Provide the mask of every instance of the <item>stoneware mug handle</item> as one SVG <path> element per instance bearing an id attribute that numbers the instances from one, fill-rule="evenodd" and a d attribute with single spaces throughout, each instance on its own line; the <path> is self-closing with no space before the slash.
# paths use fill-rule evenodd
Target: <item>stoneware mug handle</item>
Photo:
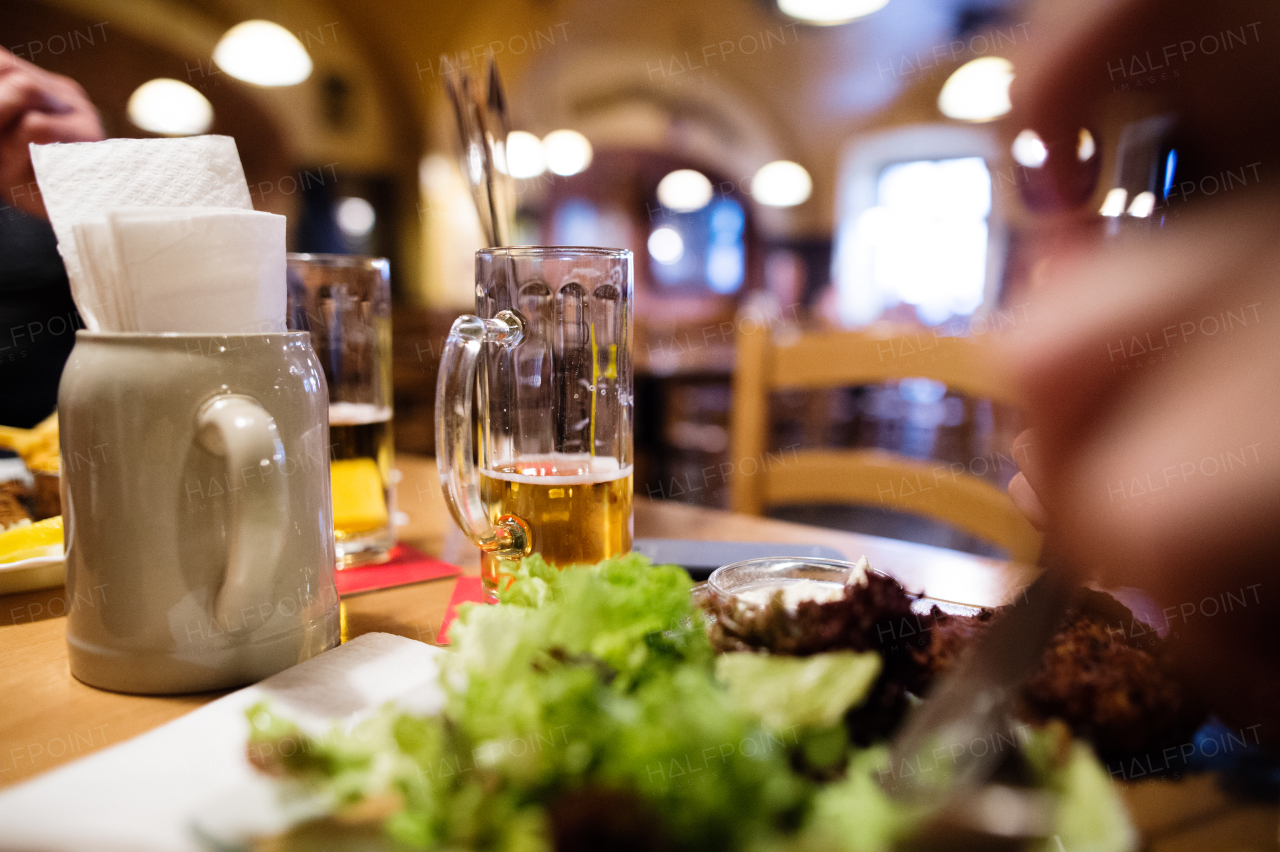
<path id="1" fill-rule="evenodd" d="M 284 472 L 285 454 L 274 419 L 254 397 L 235 394 L 219 394 L 206 401 L 197 412 L 197 441 L 206 451 L 225 459 L 231 497 L 230 525 L 225 573 L 214 603 L 214 618 L 225 625 L 241 609 L 267 603 L 274 585 L 274 574 L 288 528 L 288 496 Z"/>

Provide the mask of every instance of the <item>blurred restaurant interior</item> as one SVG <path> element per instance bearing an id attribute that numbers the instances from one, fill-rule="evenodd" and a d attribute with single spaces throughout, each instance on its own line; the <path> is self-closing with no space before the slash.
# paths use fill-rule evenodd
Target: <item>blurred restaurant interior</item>
<path id="1" fill-rule="evenodd" d="M 945 464 L 1003 488 L 1018 467 L 1008 448 L 1020 428 L 1015 410 L 925 378 L 902 378 L 834 389 L 790 388 L 773 393 L 766 439 L 752 461 L 731 441 L 735 352 L 756 328 L 777 335 L 793 327 L 856 328 L 893 323 L 945 336 L 980 334 L 1017 319 L 1017 300 L 1039 232 L 1034 171 L 1046 151 L 1033 134 L 1014 145 L 995 119 L 1008 110 L 1009 59 L 1031 39 L 1026 8 L 1006 0 L 727 1 L 594 3 L 583 0 L 488 0 L 466 3 L 330 0 L 10 0 L 3 17 L 4 43 L 18 56 L 78 81 L 99 110 L 107 137 L 215 133 L 235 137 L 256 209 L 288 215 L 290 251 L 368 254 L 390 258 L 394 301 L 395 441 L 402 452 L 431 454 L 436 366 L 450 321 L 472 305 L 472 257 L 483 238 L 457 159 L 456 133 L 443 85 L 447 65 L 476 69 L 491 52 L 505 80 L 513 129 L 508 154 L 519 200 L 514 243 L 626 247 L 636 252 L 636 493 L 727 509 L 733 499 L 725 472 L 803 449 L 860 445 Z M 772 509 L 780 517 L 996 555 L 1009 550 L 946 524 L 877 507 L 842 507 L 818 502 Z M 1102 204 L 1116 154 L 1085 131 L 1076 152 L 1086 167 L 1080 194 Z M 918 251 L 921 239 L 947 250 Z"/>
<path id="2" fill-rule="evenodd" d="M 0 799 L 0 849 L 240 849 L 288 829 L 274 789 L 316 794 L 288 817 L 305 847 L 312 819 L 358 847 L 362 827 L 438 849 L 1046 849 L 1111 852 L 1278 848 L 1280 693 L 1273 582 L 1280 559 L 1280 338 L 1273 308 L 1280 272 L 1280 194 L 1260 179 L 1280 135 L 1280 44 L 1263 38 L 1277 11 L 1270 0 L 212 0 L 0 0 L 0 718 Z"/>

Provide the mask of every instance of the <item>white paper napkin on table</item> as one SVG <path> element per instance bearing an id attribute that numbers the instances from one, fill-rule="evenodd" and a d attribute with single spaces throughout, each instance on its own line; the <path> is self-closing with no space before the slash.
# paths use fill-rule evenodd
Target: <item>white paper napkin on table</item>
<path id="1" fill-rule="evenodd" d="M 444 696 L 438 685 L 438 656 L 446 651 L 404 637 L 369 633 L 252 686 L 232 693 L 148 733 L 43 774 L 0 793 L 0 849 L 64 852 L 123 850 L 135 852 L 196 852 L 201 849 L 193 832 L 193 823 L 215 803 L 238 792 L 251 794 L 241 800 L 270 807 L 274 789 L 245 759 L 248 725 L 243 711 L 263 699 L 301 721 L 357 719 L 393 699 L 422 713 L 439 710 Z"/>
<path id="2" fill-rule="evenodd" d="M 111 139 L 100 142 L 30 145 L 33 166 L 70 280 L 73 296 L 90 330 L 198 331 L 222 333 L 284 329 L 284 272 L 283 216 L 274 224 L 264 224 L 267 214 L 254 214 L 240 221 L 233 211 L 252 212 L 252 203 L 234 140 L 221 135 L 168 139 Z M 254 270 L 264 291 L 236 310 L 225 306 L 242 299 L 247 283 L 222 295 L 211 289 L 203 303 L 221 305 L 199 328 L 142 327 L 142 316 L 131 313 L 129 291 L 147 304 L 167 286 L 178 292 L 165 301 L 189 299 L 203 287 L 218 287 L 241 270 Z M 221 208 L 220 213 L 190 211 L 190 217 L 172 211 L 149 221 L 155 235 L 140 234 L 136 224 L 114 224 L 107 214 L 132 208 Z M 271 254 L 270 262 L 260 260 L 257 251 Z M 237 245 L 232 241 L 248 234 L 250 239 Z M 175 262 L 184 252 L 191 262 Z M 212 274 L 225 265 L 225 274 Z"/>

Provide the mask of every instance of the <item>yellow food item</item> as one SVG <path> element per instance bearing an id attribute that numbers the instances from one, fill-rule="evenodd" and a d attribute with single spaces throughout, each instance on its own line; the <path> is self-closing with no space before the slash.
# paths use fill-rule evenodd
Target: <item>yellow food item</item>
<path id="1" fill-rule="evenodd" d="M 55 448 L 54 454 L 26 460 L 26 464 L 29 470 L 33 472 L 42 472 L 56 474 L 60 473 L 60 456 Z"/>
<path id="2" fill-rule="evenodd" d="M 46 556 L 60 556 L 64 553 L 62 517 L 58 516 L 33 523 L 22 522 L 0 533 L 0 563 L 14 562 L 30 558 Z"/>
<path id="3" fill-rule="evenodd" d="M 0 425 L 0 449 L 16 450 L 18 442 L 23 440 L 32 431 L 15 427 Z"/>
<path id="4" fill-rule="evenodd" d="M 331 466 L 331 478 L 335 529 L 340 533 L 349 534 L 377 529 L 387 524 L 388 518 L 384 490 L 378 468 L 374 460 L 370 458 L 332 461 Z"/>
<path id="5" fill-rule="evenodd" d="M 57 473 L 60 469 L 59 448 L 59 426 L 56 412 L 31 429 L 24 429 L 0 425 L 0 448 L 13 450 L 20 455 L 29 470 Z"/>

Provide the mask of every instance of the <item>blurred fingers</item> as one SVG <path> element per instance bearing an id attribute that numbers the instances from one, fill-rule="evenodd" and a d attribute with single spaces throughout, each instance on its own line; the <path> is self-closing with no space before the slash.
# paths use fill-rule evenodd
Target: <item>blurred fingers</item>
<path id="1" fill-rule="evenodd" d="M 1233 330 L 1233 337 L 1196 358 L 1163 365 L 1155 375 L 1108 408 L 1065 463 L 1052 500 L 1052 524 L 1073 561 L 1093 565 L 1106 583 L 1143 586 L 1165 602 L 1211 597 L 1255 583 L 1273 583 L 1275 553 L 1259 543 L 1276 542 L 1276 507 L 1280 506 L 1280 442 L 1275 427 L 1280 421 L 1280 354 L 1280 310 L 1273 316 L 1261 312 L 1258 324 Z"/>
<path id="2" fill-rule="evenodd" d="M 1152 367 L 1193 356 L 1218 344 L 1218 327 L 1252 322 L 1267 287 L 1257 278 L 1278 238 L 1269 206 L 1249 203 L 1211 220 L 1191 221 L 1155 239 L 1119 247 L 1057 265 L 1051 282 L 1034 293 L 1028 311 L 1032 321 L 1004 338 L 1002 358 L 1026 402 L 1027 415 L 1037 429 L 1047 483 L 1031 479 L 1045 496 L 1060 466 L 1070 461 L 1072 446 L 1084 440 L 1106 409 L 1147 379 Z"/>
<path id="3" fill-rule="evenodd" d="M 1026 476 L 1028 483 L 1034 487 L 1041 487 L 1043 483 L 1043 470 L 1038 454 L 1037 436 L 1035 428 L 1028 428 L 1014 438 L 1011 448 L 1012 455 L 1020 470 Z"/>
<path id="4" fill-rule="evenodd" d="M 0 133 L 11 132 L 15 124 L 28 112 L 39 110 L 53 111 L 56 103 L 61 103 L 50 97 L 30 75 L 15 70 L 0 75 Z"/>
<path id="5" fill-rule="evenodd" d="M 44 113 L 27 113 L 15 134 L 22 143 L 48 144 L 54 142 L 67 142 L 96 141 L 102 139 L 102 131 L 96 115 L 80 112 L 59 115 L 52 115 Z"/>
<path id="6" fill-rule="evenodd" d="M 1047 525 L 1047 517 L 1044 508 L 1034 490 L 1023 473 L 1019 472 L 1009 481 L 1008 492 L 1016 507 L 1021 511 L 1036 530 L 1043 531 Z"/>

